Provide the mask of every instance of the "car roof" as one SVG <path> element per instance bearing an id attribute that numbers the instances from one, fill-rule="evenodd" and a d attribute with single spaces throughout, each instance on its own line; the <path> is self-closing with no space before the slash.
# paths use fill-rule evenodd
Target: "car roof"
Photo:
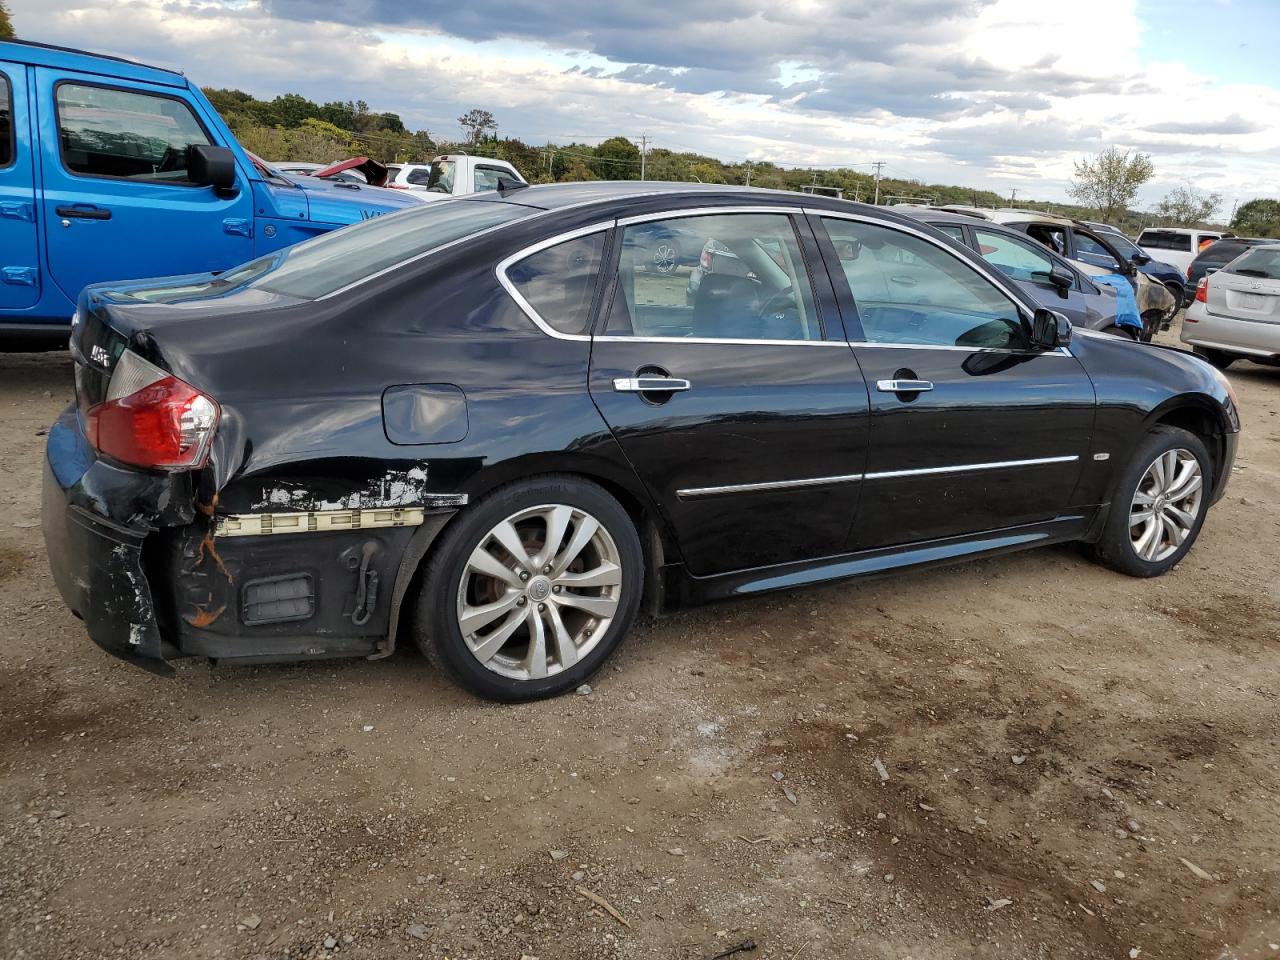
<path id="1" fill-rule="evenodd" d="M 0 40 L 0 59 L 30 65 L 72 70 L 107 76 L 180 87 L 189 85 L 181 72 L 143 64 L 133 60 L 71 48 L 22 40 Z"/>
<path id="2" fill-rule="evenodd" d="M 524 205 L 552 210 L 598 202 L 602 203 L 643 198 L 694 196 L 710 200 L 717 199 L 748 203 L 754 200 L 780 202 L 827 209 L 844 210 L 854 207 L 873 209 L 882 214 L 893 209 L 888 207 L 875 208 L 852 201 L 788 191 L 731 185 L 659 181 L 584 181 L 529 186 L 505 193 L 506 198 Z"/>
<path id="3" fill-rule="evenodd" d="M 1176 234 L 1183 235 L 1208 234 L 1225 239 L 1230 239 L 1223 235 L 1223 231 L 1210 229 L 1165 227 L 1148 227 L 1141 230 L 1141 234 L 1156 233 Z"/>
<path id="4" fill-rule="evenodd" d="M 1019 210 L 999 210 L 991 212 L 991 219 L 995 222 L 1003 224 L 1012 223 L 1039 223 L 1060 226 L 1074 227 L 1080 225 L 1070 219 L 1050 214 Z"/>

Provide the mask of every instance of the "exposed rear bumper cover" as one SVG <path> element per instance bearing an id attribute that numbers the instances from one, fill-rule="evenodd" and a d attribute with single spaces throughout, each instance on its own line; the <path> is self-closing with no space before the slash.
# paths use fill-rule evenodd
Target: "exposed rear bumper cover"
<path id="1" fill-rule="evenodd" d="M 180 653 L 161 638 L 151 591 L 141 560 L 143 539 L 151 530 L 145 523 L 145 504 L 158 498 L 157 491 L 167 487 L 165 479 L 118 470 L 97 460 L 80 431 L 74 409 L 68 409 L 50 430 L 43 480 L 42 501 L 42 524 L 52 576 L 63 600 L 77 617 L 83 620 L 91 640 L 107 652 L 156 673 L 167 675 L 174 671 L 166 661 Z M 137 526 L 102 517 L 101 512 L 115 505 L 143 523 Z"/>

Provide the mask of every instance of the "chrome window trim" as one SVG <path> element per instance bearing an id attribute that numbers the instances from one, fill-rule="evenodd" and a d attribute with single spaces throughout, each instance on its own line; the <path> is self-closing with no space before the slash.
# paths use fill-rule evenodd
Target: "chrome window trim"
<path id="1" fill-rule="evenodd" d="M 1063 456 L 993 462 L 925 468 L 873 472 L 865 474 L 865 480 L 893 479 L 905 477 L 933 475 L 1017 467 L 1045 465 L 1074 462 L 1080 460 L 1078 455 Z"/>
<path id="2" fill-rule="evenodd" d="M 849 341 L 848 345 L 857 349 L 868 348 L 881 348 L 954 351 L 970 353 L 992 353 L 1034 356 L 1054 356 L 1069 357 L 1073 356 L 1067 347 L 1059 347 L 1050 351 L 1046 350 L 984 347 L 973 347 L 950 345 L 935 345 L 915 343 L 902 343 L 867 341 Z"/>
<path id="3" fill-rule="evenodd" d="M 610 220 L 566 232 L 530 245 L 503 259 L 495 268 L 495 274 L 500 284 L 535 325 L 545 334 L 558 340 L 624 343 L 660 343 L 783 346 L 833 346 L 848 349 L 851 344 L 845 340 L 782 340 L 719 338 L 618 336 L 612 335 L 566 334 L 556 330 L 545 321 L 520 293 L 507 275 L 507 270 L 516 263 L 545 249 L 576 238 L 612 228 L 657 221 L 720 214 L 747 214 L 774 213 L 786 216 L 803 215 L 803 207 L 781 205 L 745 205 L 741 206 L 701 207 L 675 211 L 669 210 Z M 667 195 L 663 192 L 637 196 Z"/>
<path id="4" fill-rule="evenodd" d="M 575 229 L 538 242 L 524 248 L 500 261 L 495 268 L 495 274 L 499 283 L 522 311 L 543 333 L 556 339 L 571 341 L 589 342 L 592 338 L 590 334 L 568 334 L 556 330 L 545 321 L 519 291 L 507 275 L 507 270 L 520 261 L 559 244 L 613 229 L 616 221 L 612 220 Z"/>
<path id="5" fill-rule="evenodd" d="M 769 491 L 874 480 L 891 479 L 1029 466 L 1036 466 L 1075 462 L 1081 458 L 1077 455 L 1062 456 L 935 467 L 873 472 L 789 480 L 678 489 L 677 496 L 683 500 L 726 494 Z"/>

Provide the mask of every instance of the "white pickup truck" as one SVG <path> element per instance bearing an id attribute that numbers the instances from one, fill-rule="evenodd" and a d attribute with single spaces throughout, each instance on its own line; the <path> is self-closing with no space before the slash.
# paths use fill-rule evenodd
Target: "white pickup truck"
<path id="1" fill-rule="evenodd" d="M 429 164 L 389 164 L 386 186 L 413 191 L 416 199 L 430 200 L 496 190 L 501 179 L 521 184 L 527 182 L 512 165 L 504 161 L 461 154 L 436 156 Z"/>

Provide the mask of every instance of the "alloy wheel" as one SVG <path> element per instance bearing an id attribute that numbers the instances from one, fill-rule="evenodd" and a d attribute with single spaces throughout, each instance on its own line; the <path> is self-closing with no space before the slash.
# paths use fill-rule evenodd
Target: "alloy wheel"
<path id="1" fill-rule="evenodd" d="M 623 581 L 619 548 L 606 527 L 584 509 L 562 504 L 545 504 L 521 510 L 496 525 L 481 539 L 469 556 L 459 586 L 456 605 L 458 625 L 469 652 L 488 670 L 513 680 L 541 680 L 573 667 L 599 644 L 618 611 Z"/>
<path id="2" fill-rule="evenodd" d="M 1164 451 L 1150 464 L 1139 482 L 1131 503 L 1129 529 L 1131 546 L 1138 557 L 1149 562 L 1160 562 L 1175 553 L 1188 538 L 1197 520 L 1204 492 L 1204 477 L 1199 461 L 1191 451 L 1183 448 Z"/>

